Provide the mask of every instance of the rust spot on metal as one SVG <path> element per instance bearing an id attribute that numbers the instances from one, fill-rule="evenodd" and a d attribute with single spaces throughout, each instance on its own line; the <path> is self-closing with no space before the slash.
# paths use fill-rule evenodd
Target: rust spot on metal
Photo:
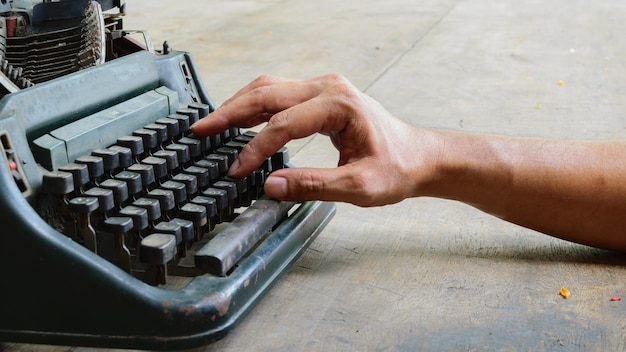
<path id="1" fill-rule="evenodd" d="M 212 302 L 214 302 L 214 305 L 218 312 L 218 316 L 222 316 L 227 315 L 230 304 L 232 297 L 233 296 L 227 296 L 221 293 L 215 293 L 209 297 Z"/>
<path id="2" fill-rule="evenodd" d="M 185 314 L 187 316 L 191 315 L 194 312 L 195 308 L 194 306 L 188 306 L 185 308 L 179 308 L 179 312 Z"/>

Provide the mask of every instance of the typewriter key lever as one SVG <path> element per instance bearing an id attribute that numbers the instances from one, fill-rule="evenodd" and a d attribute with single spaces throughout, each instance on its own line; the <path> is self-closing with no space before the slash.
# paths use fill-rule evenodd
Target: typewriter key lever
<path id="1" fill-rule="evenodd" d="M 112 217 L 105 220 L 105 227 L 112 233 L 113 237 L 115 251 L 118 259 L 118 266 L 127 272 L 131 274 L 131 254 L 125 243 L 125 234 L 133 228 L 133 220 L 129 217 Z"/>
<path id="2" fill-rule="evenodd" d="M 77 232 L 78 237 L 81 237 L 86 247 L 95 253 L 97 253 L 97 249 L 96 234 L 91 224 L 90 215 L 98 208 L 99 204 L 98 198 L 94 197 L 81 197 L 83 196 L 74 198 L 69 201 L 69 208 L 76 214 L 77 220 Z"/>
<path id="3" fill-rule="evenodd" d="M 146 273 L 146 281 L 154 285 L 161 284 L 166 284 L 167 270 L 167 263 L 176 257 L 176 239 L 174 235 L 156 233 L 146 237 L 141 241 L 140 256 L 141 261 L 150 265 Z"/>

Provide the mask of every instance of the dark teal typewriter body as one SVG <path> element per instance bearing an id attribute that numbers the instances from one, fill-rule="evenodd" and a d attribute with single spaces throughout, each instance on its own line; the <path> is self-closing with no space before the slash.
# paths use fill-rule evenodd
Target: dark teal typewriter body
<path id="1" fill-rule="evenodd" d="M 133 164 L 154 165 L 175 153 L 169 144 L 188 144 L 188 148 L 202 148 L 176 166 L 169 166 L 157 180 L 134 183 L 142 170 L 118 163 L 80 183 L 76 174 L 67 182 L 68 164 L 88 164 L 83 156 L 107 158 L 100 151 L 116 145 L 121 154 L 131 148 L 124 136 L 141 136 L 143 143 L 148 143 L 143 131 L 194 106 L 200 115 L 215 108 L 188 53 L 173 51 L 163 55 L 142 51 L 4 96 L 0 104 L 0 274 L 4 283 L 0 293 L 0 341 L 149 349 L 180 349 L 204 345 L 222 337 L 242 319 L 310 244 L 334 214 L 334 204 L 319 202 L 296 204 L 273 201 L 262 194 L 262 182 L 271 170 L 289 166 L 283 152 L 246 181 L 225 179 L 223 173 L 201 183 L 201 176 L 220 162 L 208 156 L 218 154 L 227 160 L 254 135 L 233 129 L 218 137 L 199 138 L 182 129 L 143 151 L 131 150 Z M 102 206 L 104 192 L 115 193 L 115 202 L 104 210 L 92 206 L 94 201 Z M 211 197 L 210 189 L 228 197 L 222 208 L 214 203 L 220 196 Z M 120 184 L 128 188 L 125 196 L 117 196 Z M 75 182 L 72 190 L 61 190 L 68 182 Z M 179 198 L 180 184 L 188 192 Z M 161 211 L 153 211 L 158 202 Z"/>

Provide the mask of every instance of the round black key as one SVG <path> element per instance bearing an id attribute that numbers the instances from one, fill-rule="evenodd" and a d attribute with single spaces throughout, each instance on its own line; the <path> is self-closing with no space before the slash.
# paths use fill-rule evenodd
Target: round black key
<path id="1" fill-rule="evenodd" d="M 144 146 L 144 150 L 149 151 L 154 150 L 159 144 L 156 131 L 143 128 L 145 129 L 139 129 L 133 132 L 133 135 L 136 136 L 141 137 L 143 141 Z"/>
<path id="2" fill-rule="evenodd" d="M 228 200 L 227 191 L 225 190 L 214 188 L 210 187 L 212 188 L 208 188 L 202 192 L 203 195 L 207 197 L 212 198 L 216 200 L 216 205 L 218 210 L 222 210 L 227 208 L 228 204 Z"/>
<path id="3" fill-rule="evenodd" d="M 146 196 L 148 198 L 157 199 L 160 203 L 161 211 L 166 212 L 174 209 L 175 205 L 175 200 L 173 192 L 171 190 L 167 190 L 158 188 L 147 193 Z"/>
<path id="4" fill-rule="evenodd" d="M 189 108 L 181 108 L 176 111 L 177 114 L 182 115 L 186 115 L 189 119 L 189 124 L 191 125 L 195 123 L 199 120 L 200 117 L 199 112 L 197 109 Z M 202 116 L 203 117 L 207 115 Z"/>
<path id="5" fill-rule="evenodd" d="M 195 102 L 191 102 L 193 103 L 188 104 L 188 108 L 196 109 L 198 112 L 199 118 L 203 118 L 207 116 L 211 111 L 211 109 L 210 105 L 202 103 Z"/>
<path id="6" fill-rule="evenodd" d="M 217 208 L 216 199 L 205 196 L 196 196 L 190 201 L 194 204 L 200 205 L 205 207 L 206 208 L 207 216 L 210 218 L 215 217 L 217 214 Z"/>
<path id="7" fill-rule="evenodd" d="M 263 186 L 265 182 L 265 172 L 262 170 L 255 170 L 251 176 L 248 178 L 253 181 L 255 192 L 255 196 L 260 196 L 263 192 Z"/>
<path id="8" fill-rule="evenodd" d="M 214 188 L 221 189 L 227 191 L 227 195 L 228 199 L 235 199 L 237 196 L 237 190 L 236 185 L 234 182 L 222 181 L 217 181 L 219 182 L 215 182 L 212 186 Z"/>
<path id="9" fill-rule="evenodd" d="M 210 142 L 213 150 L 214 150 L 222 146 L 222 140 L 220 135 L 218 134 L 216 135 L 210 136 Z"/>
<path id="10" fill-rule="evenodd" d="M 69 201 L 69 208 L 73 211 L 79 213 L 90 213 L 96 210 L 99 205 L 98 198 L 94 197 L 84 197 L 80 196 L 74 198 Z"/>
<path id="11" fill-rule="evenodd" d="M 114 200 L 113 192 L 111 190 L 98 187 L 94 187 L 84 192 L 85 196 L 98 198 L 99 206 L 97 212 L 105 212 L 113 209 L 115 205 Z"/>
<path id="12" fill-rule="evenodd" d="M 233 141 L 234 141 L 245 144 L 249 143 L 253 138 L 254 137 L 246 134 L 242 134 L 244 135 L 240 135 L 234 138 Z"/>
<path id="13" fill-rule="evenodd" d="M 122 146 L 113 145 L 108 148 L 109 149 L 116 151 L 119 153 L 119 167 L 122 168 L 126 168 L 132 165 L 133 163 L 133 157 L 132 153 L 130 149 Z"/>
<path id="14" fill-rule="evenodd" d="M 119 215 L 132 218 L 133 220 L 133 230 L 137 231 L 141 231 L 145 229 L 149 226 L 149 218 L 147 210 L 141 207 L 131 205 L 125 207 L 120 210 Z"/>
<path id="15" fill-rule="evenodd" d="M 167 169 L 171 171 L 176 169 L 179 165 L 178 157 L 176 152 L 175 151 L 167 150 L 160 150 L 156 152 L 152 155 L 155 157 L 161 158 L 166 160 L 166 165 Z"/>
<path id="16" fill-rule="evenodd" d="M 175 202 L 178 204 L 185 202 L 187 200 L 187 196 L 186 187 L 184 183 L 177 182 L 169 180 L 161 184 L 160 188 L 172 191 L 174 196 Z"/>
<path id="17" fill-rule="evenodd" d="M 128 199 L 128 190 L 126 182 L 120 180 L 112 179 L 108 179 L 100 183 L 100 187 L 111 190 L 113 192 L 114 202 L 119 205 L 124 202 Z"/>
<path id="18" fill-rule="evenodd" d="M 237 141 L 231 140 L 224 145 L 224 147 L 235 149 L 240 153 L 244 147 L 245 147 L 246 143 L 239 142 Z"/>
<path id="19" fill-rule="evenodd" d="M 140 253 L 140 260 L 145 263 L 155 265 L 162 265 L 172 260 L 176 254 L 176 240 L 175 236 L 167 234 L 155 233 L 143 238 L 140 245 L 141 246 Z"/>
<path id="20" fill-rule="evenodd" d="M 51 172 L 44 174 L 43 178 L 42 185 L 44 192 L 54 195 L 58 196 L 62 196 L 66 195 L 70 193 L 74 190 L 74 182 L 72 173 L 68 172 L 60 171 L 51 171 Z"/>
<path id="21" fill-rule="evenodd" d="M 59 168 L 59 171 L 62 171 L 71 173 L 73 177 L 74 184 L 75 190 L 85 185 L 89 182 L 89 172 L 86 164 L 69 163 Z"/>
<path id="22" fill-rule="evenodd" d="M 179 164 L 183 164 L 188 163 L 191 159 L 189 148 L 188 146 L 181 144 L 177 143 L 174 143 L 170 144 L 165 147 L 166 151 L 173 151 L 177 153 L 177 157 L 178 161 Z"/>
<path id="23" fill-rule="evenodd" d="M 197 179 L 195 176 L 184 173 L 181 173 L 176 175 L 172 177 L 172 181 L 179 182 L 185 184 L 186 188 L 187 195 L 195 195 L 198 191 L 198 186 Z"/>
<path id="24" fill-rule="evenodd" d="M 220 176 L 221 175 L 219 165 L 217 162 L 208 160 L 206 159 L 202 159 L 195 163 L 194 166 L 206 169 L 208 172 L 209 180 L 214 181 L 216 181 Z"/>
<path id="25" fill-rule="evenodd" d="M 229 130 L 230 134 L 230 138 L 231 140 L 235 138 L 240 135 L 240 129 L 237 127 L 231 127 Z"/>
<path id="26" fill-rule="evenodd" d="M 182 241 L 182 230 L 180 226 L 180 225 L 171 221 L 166 221 L 168 222 L 161 222 L 157 224 L 154 228 L 155 232 L 173 235 L 176 239 L 176 244 L 180 244 Z"/>
<path id="27" fill-rule="evenodd" d="M 132 154 L 135 158 L 143 154 L 144 150 L 143 139 L 137 136 L 124 136 L 118 138 L 116 144 L 120 146 L 125 147 L 130 149 Z"/>
<path id="28" fill-rule="evenodd" d="M 196 159 L 202 155 L 202 150 L 201 141 L 195 138 L 183 137 L 176 142 L 180 144 L 184 145 L 188 147 L 190 156 L 192 159 Z"/>
<path id="29" fill-rule="evenodd" d="M 234 183 L 236 187 L 237 193 L 240 194 L 247 192 L 247 188 L 248 182 L 247 177 L 239 178 L 237 179 L 229 177 L 225 177 L 224 180 L 225 181 Z"/>
<path id="30" fill-rule="evenodd" d="M 179 123 L 177 120 L 168 118 L 161 118 L 157 120 L 156 119 L 155 123 L 166 126 L 167 128 L 168 140 L 174 138 L 180 134 Z"/>
<path id="31" fill-rule="evenodd" d="M 87 165 L 88 170 L 91 179 L 96 179 L 104 175 L 104 163 L 102 158 L 97 156 L 87 155 L 89 156 L 81 156 L 75 160 L 76 163 L 83 164 Z"/>
<path id="32" fill-rule="evenodd" d="M 227 173 L 229 166 L 228 158 L 226 155 L 218 154 L 209 154 L 205 159 L 209 161 L 212 161 L 217 163 L 219 170 L 220 175 L 224 175 Z"/>
<path id="33" fill-rule="evenodd" d="M 146 209 L 148 215 L 149 221 L 153 222 L 157 220 L 161 217 L 161 212 L 160 203 L 158 199 L 154 199 L 150 198 L 142 197 L 133 202 L 134 206 Z"/>
<path id="34" fill-rule="evenodd" d="M 190 124 L 190 120 L 189 116 L 184 115 L 180 114 L 171 114 L 166 117 L 177 121 L 178 121 L 179 127 L 179 133 L 183 133 L 183 134 L 189 131 Z"/>
<path id="35" fill-rule="evenodd" d="M 160 180 L 168 175 L 167 161 L 165 159 L 153 156 L 145 158 L 140 162 L 143 164 L 152 166 L 153 170 L 153 173 L 156 178 Z"/>
<path id="36" fill-rule="evenodd" d="M 274 171 L 285 168 L 285 166 L 289 161 L 289 155 L 287 147 L 283 147 L 280 149 L 271 157 L 272 169 L 272 171 Z"/>
<path id="37" fill-rule="evenodd" d="M 227 142 L 231 139 L 230 130 L 228 129 L 224 131 L 219 135 L 221 135 L 221 139 L 222 143 L 226 143 Z"/>
<path id="38" fill-rule="evenodd" d="M 152 123 L 145 126 L 143 127 L 146 129 L 155 131 L 157 134 L 157 138 L 158 144 L 162 144 L 168 140 L 168 135 L 167 126 L 163 124 Z"/>
<path id="39" fill-rule="evenodd" d="M 134 164 L 129 166 L 127 170 L 128 171 L 140 174 L 143 185 L 147 187 L 155 183 L 155 176 L 154 169 L 152 165 L 142 164 Z"/>
<path id="40" fill-rule="evenodd" d="M 220 154 L 225 155 L 228 157 L 228 167 L 234 163 L 234 162 L 237 158 L 239 153 L 236 149 L 225 147 L 221 147 L 216 150 L 216 154 Z"/>
<path id="41" fill-rule="evenodd" d="M 104 221 L 104 225 L 105 229 L 112 233 L 117 234 L 122 234 L 126 233 L 132 229 L 134 225 L 133 224 L 133 219 L 129 217 L 110 217 Z"/>
<path id="42" fill-rule="evenodd" d="M 209 173 L 208 169 L 201 167 L 195 166 L 191 166 L 184 169 L 183 172 L 185 174 L 195 176 L 197 184 L 197 188 L 202 189 L 209 185 Z"/>
<path id="43" fill-rule="evenodd" d="M 119 152 L 115 150 L 106 148 L 100 148 L 92 151 L 91 155 L 101 157 L 103 160 L 103 166 L 106 171 L 111 171 L 119 167 L 120 163 Z"/>
<path id="44" fill-rule="evenodd" d="M 260 168 L 265 171 L 265 173 L 269 174 L 270 173 L 274 170 L 272 170 L 271 158 L 266 158 L 263 162 Z"/>
<path id="45" fill-rule="evenodd" d="M 122 171 L 114 175 L 114 179 L 126 182 L 129 196 L 133 196 L 141 192 L 143 189 L 142 179 L 140 174 L 136 172 L 126 171 Z"/>
<path id="46" fill-rule="evenodd" d="M 200 143 L 201 153 L 204 155 L 210 153 L 211 149 L 211 141 L 209 136 L 200 136 L 194 135 L 193 133 L 189 133 L 186 138 L 199 141 Z"/>
<path id="47" fill-rule="evenodd" d="M 185 219 L 177 218 L 175 218 L 170 221 L 180 226 L 181 230 L 182 240 L 184 242 L 189 242 L 193 241 L 194 237 L 194 229 L 193 222 L 190 221 Z"/>
<path id="48" fill-rule="evenodd" d="M 179 217 L 193 222 L 195 227 L 200 227 L 206 225 L 207 221 L 207 212 L 204 206 L 192 203 L 187 203 L 180 208 Z"/>
<path id="49" fill-rule="evenodd" d="M 228 177 L 224 177 L 224 181 L 230 182 L 234 183 L 237 191 L 237 197 L 234 204 L 235 207 L 247 206 L 249 205 L 248 188 L 248 177 L 238 178 L 237 179 Z"/>

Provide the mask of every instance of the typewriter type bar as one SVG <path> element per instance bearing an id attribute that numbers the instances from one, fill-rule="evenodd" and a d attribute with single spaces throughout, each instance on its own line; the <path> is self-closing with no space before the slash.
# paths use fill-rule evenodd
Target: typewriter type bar
<path id="1" fill-rule="evenodd" d="M 311 243 L 334 215 L 335 204 L 320 202 L 291 203 L 268 199 L 262 192 L 263 181 L 272 170 L 289 166 L 285 148 L 252 175 L 240 180 L 226 178 L 225 172 L 252 135 L 233 129 L 216 136 L 196 137 L 187 130 L 192 123 L 214 109 L 188 53 L 171 51 L 167 56 L 141 52 L 9 95 L 0 100 L 0 136 L 6 168 L 0 166 L 0 219 L 4 228 L 0 241 L 0 272 L 12 289 L 0 291 L 0 341 L 149 349 L 180 349 L 200 346 L 219 339 L 235 326 L 252 308 Z M 121 86 L 113 77 L 125 77 L 127 84 Z M 52 100 L 59 104 L 32 104 Z M 191 79 L 195 89 L 188 89 Z"/>

